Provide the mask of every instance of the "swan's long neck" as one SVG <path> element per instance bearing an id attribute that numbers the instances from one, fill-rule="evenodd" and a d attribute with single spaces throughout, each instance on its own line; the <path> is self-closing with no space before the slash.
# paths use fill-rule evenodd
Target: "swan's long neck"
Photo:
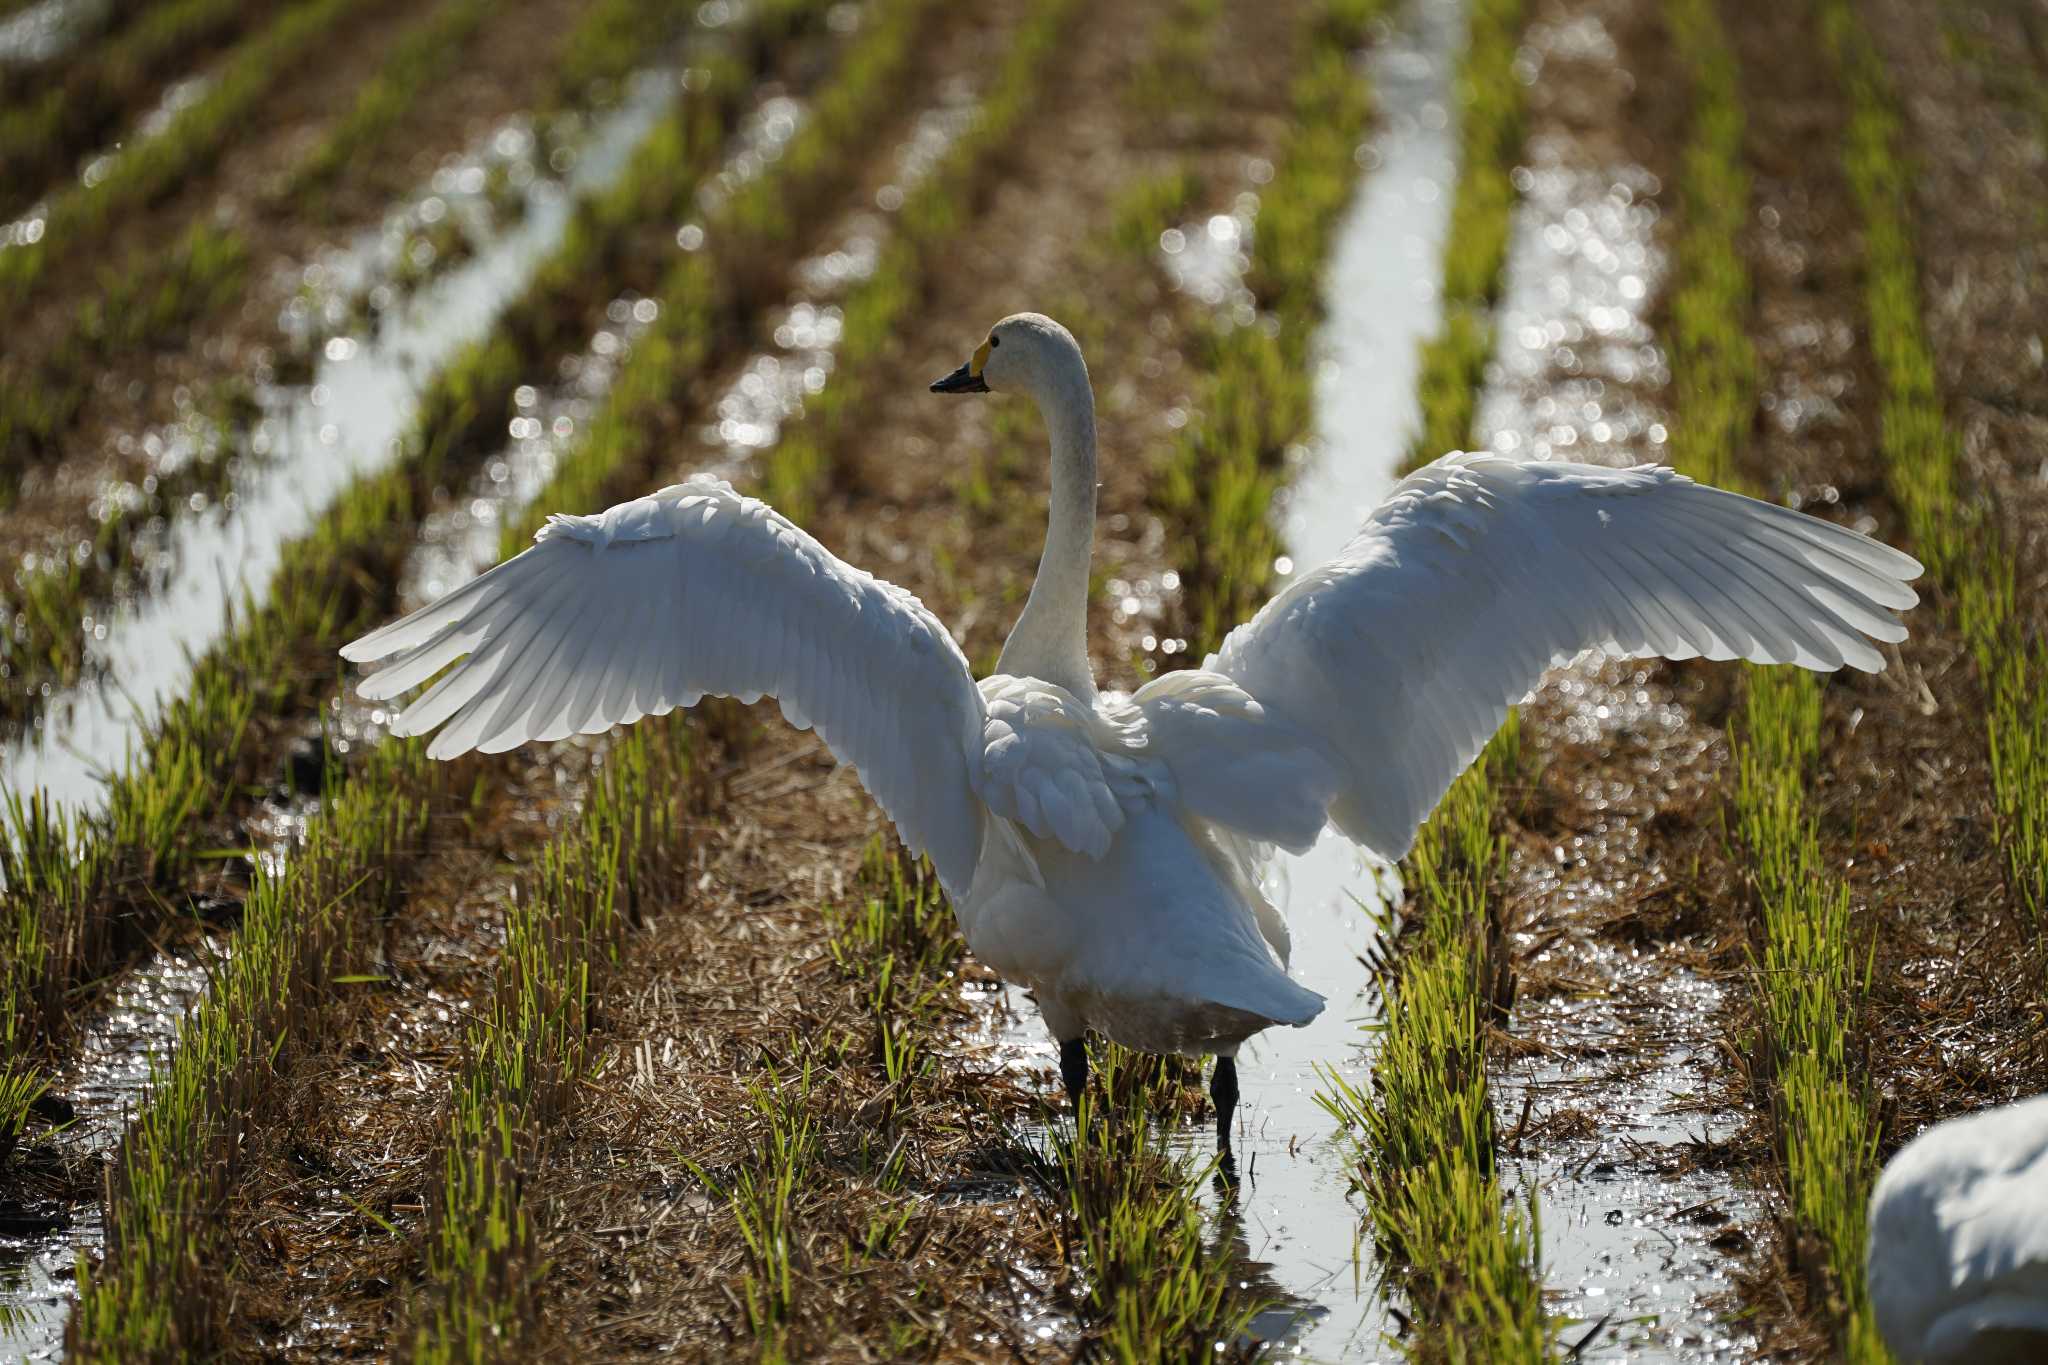
<path id="1" fill-rule="evenodd" d="M 1065 369 L 1036 397 L 1051 438 L 1051 486 L 1048 533 L 1037 575 L 1025 607 L 1006 643 L 997 667 L 1001 673 L 1039 678 L 1065 688 L 1085 700 L 1094 698 L 1095 689 L 1087 651 L 1087 613 L 1097 493 L 1096 450 L 1092 393 L 1086 371 L 1077 358 L 1071 372 Z"/>

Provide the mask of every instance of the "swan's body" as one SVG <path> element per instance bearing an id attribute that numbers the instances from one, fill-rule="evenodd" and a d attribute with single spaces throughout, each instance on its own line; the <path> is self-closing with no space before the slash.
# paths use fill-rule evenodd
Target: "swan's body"
<path id="1" fill-rule="evenodd" d="M 1323 998 L 1288 979 L 1285 923 L 1257 890 L 1257 867 L 1247 840 L 1269 840 L 1300 848 L 1312 843 L 1337 775 L 1308 737 L 1265 714 L 1243 689 L 1218 674 L 1168 674 L 1128 698 L 1103 695 L 1090 704 L 1053 684 L 1001 674 L 980 685 L 988 708 L 989 836 L 967 895 L 956 902 L 964 935 L 977 956 L 1007 975 L 1032 984 L 1051 1031 L 1064 1042 L 1091 1028 L 1141 1051 L 1194 1053 L 1227 1051 L 1270 1023 L 1306 1024 L 1320 1012 Z"/>
<path id="2" fill-rule="evenodd" d="M 1878 1325 L 1892 1351 L 1903 1362 L 1956 1365 L 1966 1362 L 2034 1362 L 2048 1359 L 2048 1095 L 1938 1124 L 1914 1139 L 1888 1164 L 1872 1192 L 1867 1251 L 1869 1290 Z"/>
<path id="3" fill-rule="evenodd" d="M 1305 850 L 1327 823 L 1388 859 L 1405 853 L 1421 820 L 1546 667 L 1594 647 L 1625 656 L 1740 658 L 1821 668 L 1883 666 L 1872 641 L 1904 638 L 1893 611 L 1913 604 L 1914 560 L 1851 531 L 1644 466 L 1629 470 L 1453 453 L 1404 480 L 1336 561 L 1295 581 L 1196 671 L 1165 675 L 1128 696 L 1097 694 L 1086 648 L 1086 607 L 1095 515 L 1096 457 L 1092 394 L 1078 346 L 1059 324 L 1030 313 L 1006 319 L 939 391 L 1023 391 L 1038 400 L 1052 438 L 1049 538 L 1029 599 L 992 676 L 976 685 L 952 636 L 914 597 L 840 561 L 767 506 L 701 477 L 591 517 L 554 517 L 530 549 L 421 611 L 346 647 L 350 660 L 392 660 L 360 686 L 365 698 L 391 698 L 469 656 L 399 718 L 398 734 L 444 728 L 429 749 L 437 758 L 590 732 L 718 695 L 777 697 L 793 724 L 814 725 L 839 759 L 854 764 L 909 846 L 930 855 L 973 951 L 996 970 L 1033 988 L 1062 1052 L 1070 1089 L 1085 1076 L 1085 1029 L 1147 1051 L 1216 1052 L 1221 1116 L 1236 1098 L 1230 1056 L 1253 1031 L 1313 1019 L 1323 999 L 1288 978 L 1286 928 L 1257 888 L 1257 868 L 1270 847 Z"/>

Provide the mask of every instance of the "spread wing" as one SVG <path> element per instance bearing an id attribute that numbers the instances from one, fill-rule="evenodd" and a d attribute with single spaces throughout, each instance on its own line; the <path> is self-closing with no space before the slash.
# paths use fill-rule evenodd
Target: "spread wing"
<path id="1" fill-rule="evenodd" d="M 428 751 L 437 759 L 584 734 L 694 704 L 704 696 L 776 697 L 792 724 L 815 727 L 836 758 L 851 764 L 910 847 L 928 853 L 947 887 L 965 892 L 979 856 L 982 810 L 970 783 L 969 754 L 979 755 L 983 707 L 963 655 L 945 629 L 913 595 L 842 562 L 770 507 L 702 477 L 588 517 L 554 516 L 528 549 L 433 604 L 343 647 L 349 661 L 387 661 L 357 688 L 367 700 L 389 699 L 449 670 L 397 718 L 395 734 L 421 734 L 440 728 Z"/>
<path id="2" fill-rule="evenodd" d="M 1908 582 L 1922 571 L 1915 560 L 1865 536 L 1796 512 L 1695 483 L 1659 465 L 1625 469 L 1516 459 L 1483 453 L 1447 455 L 1402 481 L 1335 561 L 1298 579 L 1231 635 L 1208 666 L 1235 680 L 1268 710 L 1326 743 L 1344 778 L 1329 818 L 1351 838 L 1392 859 L 1410 848 L 1416 828 L 1545 669 L 1593 648 L 1622 657 L 1710 658 L 1877 671 L 1884 661 L 1872 641 L 1899 642 L 1906 634 L 1893 613 L 1918 601 Z"/>

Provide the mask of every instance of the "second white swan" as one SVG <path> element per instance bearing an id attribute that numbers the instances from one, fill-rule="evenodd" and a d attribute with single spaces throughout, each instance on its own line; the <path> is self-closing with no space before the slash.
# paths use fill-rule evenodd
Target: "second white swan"
<path id="1" fill-rule="evenodd" d="M 975 954 L 1036 994 L 1075 1098 L 1086 1084 L 1086 1030 L 1150 1052 L 1212 1053 L 1219 1146 L 1228 1152 L 1238 1045 L 1259 1029 L 1310 1022 L 1324 1002 L 1287 975 L 1288 930 L 1259 888 L 1259 866 L 1271 847 L 1305 851 L 1328 825 L 1389 860 L 1407 851 L 1419 823 L 1547 667 L 1594 648 L 1625 657 L 1712 658 L 1879 670 L 1921 568 L 1911 557 L 1828 522 L 1694 483 L 1658 465 L 1621 469 L 1454 452 L 1403 480 L 1336 560 L 1294 580 L 1199 669 L 1166 674 L 1129 695 L 1096 691 L 1085 623 L 1098 487 L 1094 410 L 1086 363 L 1067 329 L 1036 313 L 1007 317 L 935 392 L 1019 393 L 1036 400 L 1052 437 L 1050 526 L 1037 578 L 993 675 L 977 683 L 951 634 L 914 596 L 841 561 L 766 505 L 702 477 L 590 516 L 554 516 L 530 548 L 424 609 L 344 647 L 346 659 L 387 662 L 358 687 L 366 699 L 392 698 L 449 669 L 393 726 L 402 735 L 442 728 L 429 749 L 438 758 L 599 731 L 716 695 L 776 698 L 792 724 L 813 727 L 895 821 L 905 844 L 930 856 Z"/>

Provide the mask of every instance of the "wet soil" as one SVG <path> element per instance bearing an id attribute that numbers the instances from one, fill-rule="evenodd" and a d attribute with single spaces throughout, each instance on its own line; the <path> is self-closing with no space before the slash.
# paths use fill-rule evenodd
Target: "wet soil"
<path id="1" fill-rule="evenodd" d="M 1725 665 L 1566 669 L 1523 712 L 1530 776 L 1519 812 L 1509 906 L 1521 987 L 1510 1037 L 1502 1039 L 1502 1130 L 1524 1173 L 1557 1208 L 1543 1226 L 1558 1308 L 1587 1322 L 1614 1314 L 1588 1352 L 1714 1358 L 1759 1351 L 1801 1357 L 1825 1355 L 1829 1309 L 1815 1254 L 1782 1224 L 1768 1077 L 1751 1072 L 1749 962 L 1757 931 L 1747 879 L 1724 823 L 1733 773 L 1724 729 L 1741 682 Z M 1828 862 L 1848 879 L 1878 956 L 1872 1002 L 1859 1031 L 1891 1150 L 1929 1120 L 2039 1086 L 2039 1018 L 1991 837 L 1981 702 L 1946 598 L 1931 587 L 1887 673 L 1831 677 L 1817 799 Z M 1885 494 L 1854 204 L 1839 171 L 1843 100 L 1814 67 L 1821 37 L 1805 15 L 1739 2 L 1723 9 L 1742 64 L 1757 215 L 1742 244 L 1757 287 L 1752 327 L 1762 374 L 1757 424 L 1739 472 L 1769 496 L 1896 541 L 1900 523 Z M 1683 68 L 1655 16 L 1593 1 L 1537 6 L 1528 53 L 1539 60 L 1531 95 L 1523 219 L 1546 212 L 1558 169 L 1640 168 L 1607 194 L 1533 226 L 1567 244 L 1625 204 L 1655 213 L 1646 267 L 1653 294 L 1679 227 L 1672 184 L 1689 117 Z M 1569 248 L 1537 278 L 1559 281 L 1560 321 L 1520 360 L 1511 335 L 1543 315 L 1508 292 L 1503 361 L 1479 420 L 1493 444 L 1604 462 L 1660 458 L 1663 361 L 1604 320 L 1598 252 Z M 1628 1238 L 1643 1248 L 1667 1242 L 1664 1284 L 1628 1278 Z M 1997 448 L 1993 430 L 2021 430 L 2010 403 L 1979 420 L 1978 448 Z M 2012 290 L 1951 288 L 1945 304 L 1972 297 L 2011 309 Z M 1728 1331 L 1738 1311 L 1754 1337 Z"/>
<path id="2" fill-rule="evenodd" d="M 242 591 L 266 592 L 281 549 L 306 531 L 349 481 L 387 466 L 417 422 L 412 401 L 423 379 L 498 324 L 540 390 L 551 387 L 559 369 L 591 360 L 577 351 L 620 341 L 614 329 L 655 305 L 634 292 L 653 289 L 675 251 L 676 224 L 663 209 L 626 230 L 607 269 L 525 291 L 527 279 L 559 238 L 576 202 L 618 179 L 636 143 L 674 98 L 679 72 L 659 66 L 632 79 L 622 101 L 589 120 L 577 135 L 536 139 L 523 118 L 502 124 L 385 217 L 385 225 L 306 267 L 307 287 L 277 324 L 312 359 L 306 383 L 272 383 L 267 360 L 252 377 L 258 391 L 233 446 L 211 458 L 227 488 L 185 494 L 197 463 L 186 451 L 207 446 L 207 420 L 195 411 L 173 432 L 118 437 L 118 447 L 158 459 L 165 480 L 111 488 L 94 506 L 139 504 L 128 519 L 136 568 L 111 611 L 91 602 L 80 687 L 56 693 L 32 668 L 0 691 L 0 719 L 24 709 L 41 713 L 20 744 L 20 779 L 50 785 L 68 802 L 89 798 L 135 736 L 153 722 L 162 691 L 182 685 L 184 652 L 204 652 L 229 625 Z M 472 252 L 419 289 L 394 288 L 410 231 L 432 211 L 444 222 L 484 214 L 492 168 L 528 173 L 518 220 L 479 231 Z M 492 419 L 442 413 L 457 443 L 427 462 L 451 488 L 418 476 L 412 496 L 445 512 L 451 494 L 489 463 Z M 784 72 L 814 80 L 834 35 L 822 34 L 748 56 L 768 69 L 748 90 L 766 112 L 796 106 L 805 86 L 780 84 Z M 750 341 L 748 313 L 764 296 L 736 288 L 718 300 L 714 349 Z M 341 580 L 364 591 L 344 611 L 382 611 L 398 587 L 391 571 L 366 565 Z M 347 635 L 346 618 L 301 652 L 312 683 L 331 682 L 331 646 Z M 395 296 L 373 324 L 344 320 L 364 292 Z M 366 561 L 404 554 L 415 528 L 395 525 Z M 562 178 L 538 170 L 541 156 L 560 166 L 574 161 Z M 743 131 L 731 154 L 758 164 Z M 761 286 L 779 293 L 784 261 Z M 539 423 L 524 416 L 509 424 L 514 434 Z"/>
<path id="3" fill-rule="evenodd" d="M 606 1059 L 583 1114 L 536 1177 L 534 1207 L 551 1207 L 549 1325 L 566 1349 L 615 1357 L 683 1343 L 687 1354 L 719 1353 L 748 1323 L 724 1287 L 743 1245 L 731 1220 L 687 1173 L 686 1159 L 714 1169 L 752 1141 L 745 1088 L 796 1039 L 828 1037 L 857 1025 L 864 1002 L 832 978 L 819 906 L 839 901 L 882 820 L 850 774 L 764 706 L 720 729 L 742 749 L 707 740 L 704 757 L 726 795 L 698 848 L 702 871 L 689 905 L 656 916 L 629 946 L 602 1023 Z M 904 341 L 901 388 L 922 403 L 885 403 L 812 527 L 835 550 L 921 592 L 945 615 L 974 594 L 1002 602 L 1033 567 L 1043 502 L 1003 517 L 1003 548 L 962 546 L 959 575 L 940 573 L 937 558 L 963 529 L 955 488 L 969 461 L 990 459 L 986 428 L 957 428 L 974 406 L 929 398 L 923 380 L 952 364 L 1003 310 L 1033 304 L 1054 309 L 1074 271 L 1095 271 L 1087 312 L 1123 320 L 1125 298 L 1157 296 L 1151 265 L 1090 255 L 1113 195 L 1158 148 L 1122 146 L 1133 120 L 1106 92 L 1144 49 L 1165 4 L 1087 16 L 1084 71 L 1061 79 L 1042 122 L 961 244 L 989 268 L 943 272 Z M 390 952 L 398 993 L 381 988 L 297 1082 L 289 1124 L 249 1185 L 243 1261 L 259 1315 L 245 1349 L 364 1350 L 389 1326 L 405 1293 L 406 1235 L 394 1239 L 353 1206 L 360 1202 L 409 1234 L 457 1028 L 462 987 L 489 954 L 487 905 L 506 877 L 490 852 L 458 855 L 417 891 Z M 823 1307 L 850 1293 L 863 1314 L 897 1301 L 913 1335 L 971 1355 L 1036 1355 L 1072 1338 L 1065 1316 L 1047 1317 L 1059 1251 L 1042 1201 L 1018 1198 L 1032 1159 L 1011 1133 L 1040 1103 L 974 1043 L 992 994 L 971 969 L 939 1077 L 905 1124 L 913 1188 L 929 1194 L 911 1228 L 948 1283 L 935 1284 L 928 1259 L 905 1258 L 878 1283 L 841 1282 L 828 1257 L 809 1263 L 827 1291 L 804 1339 L 828 1355 L 855 1349 Z M 1106 428 L 1164 429 L 1173 390 L 1130 378 L 1167 373 L 1172 334 L 1138 310 L 1097 339 Z M 877 1080 L 862 1069 L 823 1078 L 826 1145 L 852 1140 Z M 1106 539 L 1123 544 L 1142 518 L 1145 482 L 1134 458 L 1104 489 Z M 823 1246 L 887 1201 L 851 1181 L 809 1220 Z M 1141 620 L 1108 606 L 1098 638 L 1111 658 L 1131 658 Z M 498 763 L 483 767 L 495 811 L 532 802 Z M 1219 163 L 1269 150 L 1280 125 L 1246 119 L 1244 137 Z M 1000 55 L 985 38 L 948 51 L 961 71 L 989 71 Z M 672 432 L 695 434 L 713 381 L 679 399 Z M 998 609 L 969 632 L 992 640 L 1008 623 Z M 1016 6 L 988 6 L 983 25 L 1015 22 Z M 1019 470 L 1030 487 L 1044 480 L 1036 451 Z M 991 279 L 1019 292 L 1018 302 L 989 298 Z M 685 471 L 643 471 L 650 486 Z"/>
<path id="4" fill-rule="evenodd" d="M 320 249 L 344 243 L 377 220 L 395 195 L 508 117 L 530 108 L 543 94 L 558 48 L 579 14 L 573 0 L 521 0 L 494 13 L 453 73 L 400 122 L 385 145 L 400 152 L 364 159 L 316 198 L 301 202 L 277 197 L 276 187 L 334 121 L 344 115 L 418 12 L 408 6 L 370 5 L 301 73 L 281 81 L 275 98 L 211 170 L 192 177 L 175 195 L 131 215 L 104 245 L 58 259 L 0 360 L 10 370 L 32 365 L 69 333 L 80 305 L 94 297 L 108 271 L 131 271 L 170 250 L 194 221 L 218 217 L 239 227 L 252 249 L 237 305 L 195 321 L 186 335 L 166 345 L 117 355 L 95 380 L 93 396 L 56 459 L 27 471 L 14 504 L 0 510 L 0 542 L 10 547 L 10 560 L 24 552 L 92 540 L 97 524 L 93 503 L 110 483 L 142 484 L 151 471 L 143 434 L 175 424 L 195 408 L 235 410 L 234 400 L 282 348 L 277 321 Z"/>
<path id="5" fill-rule="evenodd" d="M 1912 635 L 1883 675 L 1838 674 L 1826 690 L 1824 765 L 1817 786 L 1824 846 L 1871 913 L 1881 955 L 1868 1043 L 1876 1083 L 1886 1103 L 1886 1152 L 1930 1121 L 2004 1095 L 2027 1074 L 2039 1081 L 2037 1022 L 2027 1011 L 2016 912 L 2000 884 L 1990 812 L 1982 698 L 1956 627 L 1954 604 L 1942 585 L 1922 583 L 1922 605 L 1908 617 Z M 1794 153 L 1794 146 L 1840 146 L 1841 93 L 1790 80 L 1792 46 L 1816 40 L 1801 16 L 1759 4 L 1741 7 L 1730 27 L 1744 64 L 1760 221 L 1746 245 L 1762 302 L 1757 335 L 1768 378 L 1752 461 L 1787 497 L 1892 538 L 1898 525 L 1878 479 L 1879 398 L 1860 295 L 1860 234 L 1836 159 Z M 1948 228 L 1929 223 L 1922 243 L 1948 240 Z M 1975 382 L 1996 386 L 1999 372 L 1988 362 Z M 1894 73 L 1909 77 L 1915 64 L 1898 64 Z M 1929 1050 L 1945 1036 L 1945 1057 Z"/>
<path id="6" fill-rule="evenodd" d="M 1886 1156 L 1930 1121 L 2043 1087 L 2041 1019 L 2022 927 L 2002 884 L 1992 831 L 1982 698 L 1955 623 L 1954 605 L 1940 585 L 1922 584 L 1922 605 L 1909 615 L 1911 634 L 1880 675 L 1832 674 L 1824 690 L 1822 762 L 1813 790 L 1826 864 L 1846 880 L 1875 961 L 1871 1000 L 1857 1028 L 1858 1066 L 1870 1075 Z M 1755 216 L 1741 243 L 1756 290 L 1751 326 L 1760 368 L 1759 410 L 1740 473 L 1767 495 L 1898 543 L 1901 522 L 1884 489 L 1877 385 L 1864 303 L 1858 214 L 1839 166 L 1846 101 L 1814 54 L 1824 51 L 1816 20 L 1800 9 L 1743 1 L 1722 6 L 1741 69 Z M 1817 1252 L 1780 1220 L 1777 1227 L 1743 1229 L 1757 1251 L 1742 1277 L 1741 1298 L 1764 1351 L 1789 1357 L 1825 1357 L 1832 1311 Z M 1752 1070 L 1753 1002 L 1736 988 L 1719 1014 L 1718 1082 L 1747 1103 L 1751 1124 L 1722 1154 L 1775 1200 L 1777 1189 L 1769 1078 Z M 1725 834 L 1699 841 L 1700 930 L 1722 945 L 1719 962 L 1739 969 L 1741 947 L 1757 933 L 1740 859 Z M 1728 678 L 1691 665 L 1669 675 L 1705 681 L 1698 714 L 1717 723 L 1734 700 Z M 1653 107 L 1683 90 L 1682 82 L 1646 73 L 1640 87 Z M 1672 127 L 1680 120 L 1652 113 L 1642 127 Z M 1922 240 L 1948 239 L 1951 229 L 1929 225 Z M 1930 46 L 1914 62 L 1939 64 Z M 1721 765 L 1722 800 L 1733 773 Z M 1987 368 L 1977 381 L 1997 388 Z"/>
<path id="7" fill-rule="evenodd" d="M 1889 0 L 1859 10 L 1887 65 L 1905 128 L 1905 154 L 1911 159 L 1923 312 L 1952 426 L 1961 436 L 1966 478 L 2017 558 L 2019 602 L 2037 629 L 2048 620 L 2048 114 L 2048 13 L 2024 0 L 1989 0 L 1933 6 Z"/>
<path id="8" fill-rule="evenodd" d="M 487 766 L 475 758 L 461 761 L 451 789 L 466 795 L 433 811 L 428 843 L 435 851 L 410 883 L 406 910 L 381 925 L 381 941 L 362 982 L 337 987 L 313 1046 L 282 1071 L 276 1114 L 257 1134 L 224 1214 L 232 1235 L 236 1312 L 231 1319 L 230 1358 L 374 1358 L 385 1352 L 408 1317 L 427 1209 L 443 1175 L 450 1079 L 466 1059 L 466 1032 L 491 998 L 506 897 L 541 845 L 573 816 L 589 776 L 590 747 L 562 743 Z M 376 732 L 349 725 L 361 744 L 376 741 Z"/>
<path id="9" fill-rule="evenodd" d="M 856 783 L 814 740 L 767 725 L 731 769 L 730 797 L 704 832 L 696 894 L 630 944 L 607 1013 L 600 1077 L 535 1185 L 554 1210 L 544 1247 L 553 1268 L 546 1290 L 548 1327 L 570 1355 L 619 1359 L 679 1351 L 687 1358 L 721 1358 L 755 1335 L 731 1292 L 747 1271 L 746 1246 L 730 1216 L 691 1167 L 719 1176 L 737 1169 L 762 1137 L 750 1091 L 760 1086 L 789 1100 L 804 1068 L 816 1066 L 802 1110 L 819 1126 L 821 1170 L 799 1193 L 794 1215 L 800 1284 L 790 1337 L 795 1358 L 853 1358 L 894 1335 L 906 1353 L 1057 1359 L 1073 1333 L 1058 1292 L 1042 1268 L 1059 1262 L 1058 1224 L 1044 1201 L 1026 1196 L 1038 1159 L 1019 1134 L 1041 1101 L 968 1036 L 990 996 L 986 974 L 972 967 L 942 1005 L 937 1072 L 893 1088 L 876 1065 L 869 982 L 847 981 L 823 951 L 827 909 L 859 894 L 851 875 L 865 848 L 887 828 Z M 915 1208 L 892 1252 L 870 1261 L 856 1254 L 872 1216 Z M 884 1149 L 906 1162 L 900 1190 L 881 1187 L 872 1171 Z M 840 1065 L 826 1060 L 837 1039 L 854 1040 Z"/>
<path id="10" fill-rule="evenodd" d="M 1523 775 L 1506 789 L 1511 858 L 1503 902 L 1516 987 L 1511 1023 L 1495 1040 L 1497 1114 L 1510 1185 L 1529 1188 L 1541 1212 L 1547 1299 L 1565 1340 L 1587 1359 L 1742 1359 L 1754 1343 L 1724 1319 L 1732 1283 L 1765 1215 L 1730 1152 L 1747 1116 L 1717 1077 L 1725 1043 L 1716 1008 L 1737 985 L 1745 962 L 1738 882 L 1716 859 L 1729 752 L 1718 722 L 1728 703 L 1728 670 L 1651 663 L 1576 664 L 1553 671 L 1521 711 Z M 1668 278 L 1673 165 L 1681 130 L 1665 89 L 1671 74 L 1654 16 L 1609 0 L 1572 0 L 1532 7 L 1523 52 L 1531 76 L 1526 143 L 1489 385 L 1477 408 L 1480 444 L 1525 455 L 1616 465 L 1665 459 L 1668 371 L 1653 321 Z"/>

